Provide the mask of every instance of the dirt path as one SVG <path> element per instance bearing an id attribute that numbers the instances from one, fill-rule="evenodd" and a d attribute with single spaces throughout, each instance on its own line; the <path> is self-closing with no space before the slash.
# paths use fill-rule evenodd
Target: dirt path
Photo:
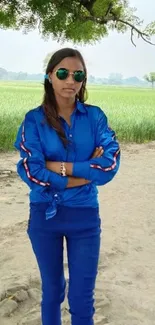
<path id="1" fill-rule="evenodd" d="M 122 145 L 122 155 L 120 171 L 113 181 L 99 190 L 102 221 L 102 243 L 96 293 L 96 325 L 108 324 L 113 325 L 155 325 L 155 319 L 155 237 L 155 142 L 139 145 Z M 0 273 L 0 325 L 40 325 L 40 312 L 39 308 L 40 298 L 40 282 L 38 269 L 25 231 L 27 226 L 28 210 L 28 187 L 20 181 L 15 172 L 15 164 L 18 158 L 18 154 L 0 154 Z M 67 311 L 67 300 L 62 307 L 64 324 L 69 325 L 69 315 Z M 65 264 L 67 277 L 67 268 Z"/>

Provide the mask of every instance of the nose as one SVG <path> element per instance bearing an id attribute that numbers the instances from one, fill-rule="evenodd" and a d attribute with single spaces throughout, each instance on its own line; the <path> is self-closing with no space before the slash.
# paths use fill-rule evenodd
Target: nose
<path id="1" fill-rule="evenodd" d="M 66 83 L 69 84 L 74 84 L 74 79 L 72 74 L 69 74 L 66 80 Z"/>

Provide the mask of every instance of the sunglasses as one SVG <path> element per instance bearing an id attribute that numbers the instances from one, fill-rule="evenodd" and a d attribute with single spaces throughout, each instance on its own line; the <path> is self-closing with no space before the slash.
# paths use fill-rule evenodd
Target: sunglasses
<path id="1" fill-rule="evenodd" d="M 67 79 L 69 75 L 73 75 L 73 79 L 77 82 L 81 82 L 85 80 L 86 76 L 85 72 L 81 70 L 78 70 L 73 72 L 69 72 L 69 70 L 64 68 L 59 68 L 55 73 L 56 75 L 59 80 L 63 80 Z"/>

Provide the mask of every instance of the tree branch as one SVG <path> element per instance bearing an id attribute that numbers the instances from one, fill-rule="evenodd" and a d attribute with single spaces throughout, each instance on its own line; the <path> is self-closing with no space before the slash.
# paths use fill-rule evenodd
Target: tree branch
<path id="1" fill-rule="evenodd" d="M 105 14 L 105 19 L 106 17 L 107 19 L 108 15 L 113 8 L 113 3 L 111 2 L 108 7 L 107 12 Z"/>
<path id="2" fill-rule="evenodd" d="M 136 45 L 133 40 L 134 32 L 134 28 L 132 26 L 131 31 L 131 40 L 132 44 L 136 47 Z"/>
<path id="3" fill-rule="evenodd" d="M 150 44 L 155 46 L 155 44 L 148 40 L 148 39 L 146 38 L 150 36 L 144 32 L 140 31 L 137 27 L 130 23 L 121 19 L 117 19 L 117 22 L 121 22 L 122 23 L 129 26 L 130 28 L 131 26 L 131 40 L 134 46 L 136 46 L 134 42 L 133 41 L 133 32 L 136 31 L 139 37 L 140 37 L 146 42 Z"/>
<path id="4" fill-rule="evenodd" d="M 107 16 L 101 17 L 96 17 L 92 15 L 85 17 L 80 17 L 80 20 L 84 22 L 87 21 L 92 21 L 96 23 L 105 25 L 110 21 L 115 21 L 117 25 L 118 21 L 119 22 L 124 24 L 125 25 L 129 26 L 131 29 L 131 40 L 132 44 L 136 47 L 136 45 L 133 40 L 134 35 L 134 31 L 137 32 L 138 36 L 139 37 L 140 37 L 146 42 L 150 44 L 155 46 L 155 43 L 153 43 L 148 39 L 146 39 L 150 36 L 144 32 L 143 32 L 131 23 L 127 21 L 125 21 L 119 18 L 114 17 L 110 17 L 108 18 Z M 107 12 L 109 13 L 110 9 L 110 5 Z"/>
<path id="5" fill-rule="evenodd" d="M 97 0 L 80 0 L 80 5 L 84 7 L 88 10 L 91 15 L 93 15 L 92 8 L 93 10 L 93 6 L 96 1 Z"/>

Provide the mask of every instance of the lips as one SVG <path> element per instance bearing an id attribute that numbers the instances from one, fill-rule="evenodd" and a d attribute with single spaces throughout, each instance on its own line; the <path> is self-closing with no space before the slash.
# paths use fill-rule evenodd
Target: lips
<path id="1" fill-rule="evenodd" d="M 75 91 L 75 89 L 71 88 L 63 88 L 64 90 Z"/>

